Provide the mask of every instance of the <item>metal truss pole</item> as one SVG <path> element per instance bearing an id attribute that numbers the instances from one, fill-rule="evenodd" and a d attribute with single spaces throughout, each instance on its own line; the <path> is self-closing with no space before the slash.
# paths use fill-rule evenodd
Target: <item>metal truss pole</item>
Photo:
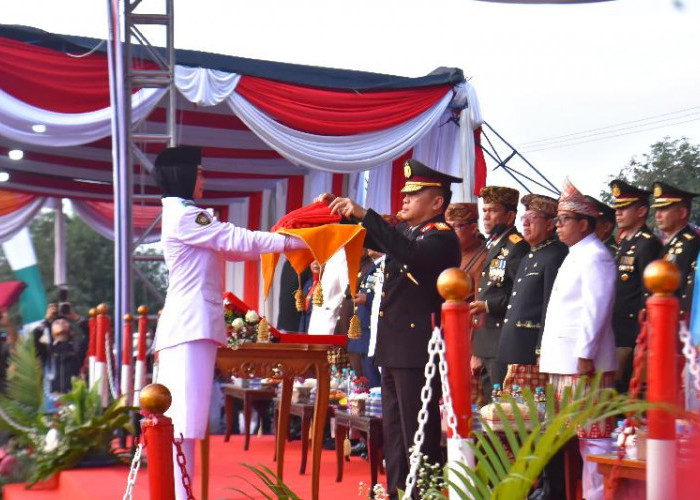
<path id="1" fill-rule="evenodd" d="M 116 112 L 122 111 L 122 119 L 118 121 L 118 130 L 113 130 L 115 157 L 114 176 L 115 230 L 115 284 L 114 335 L 117 358 L 117 366 L 121 366 L 124 314 L 134 312 L 133 273 L 134 242 L 133 237 L 134 170 L 135 158 L 141 166 L 141 172 L 150 172 L 153 166 L 140 146 L 150 144 L 175 145 L 175 110 L 174 71 L 175 65 L 173 0 L 164 0 L 163 12 L 154 14 L 137 11 L 142 0 L 123 0 L 123 25 L 124 41 L 122 46 L 120 31 L 122 20 L 119 16 L 118 0 L 108 0 L 111 31 L 114 37 L 113 72 L 113 104 Z M 154 88 L 166 89 L 167 98 L 162 104 L 166 110 L 166 133 L 140 133 L 132 123 L 132 97 L 133 89 Z M 158 27 L 164 30 L 165 48 L 157 48 L 150 42 L 142 30 L 143 26 Z M 138 60 L 149 60 L 149 67 L 134 63 Z"/>

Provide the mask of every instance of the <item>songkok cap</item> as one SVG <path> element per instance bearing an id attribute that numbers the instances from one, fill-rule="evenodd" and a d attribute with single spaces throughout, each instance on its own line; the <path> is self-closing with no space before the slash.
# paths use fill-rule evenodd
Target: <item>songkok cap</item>
<path id="1" fill-rule="evenodd" d="M 507 187 L 497 186 L 485 186 L 480 189 L 479 196 L 483 199 L 484 203 L 498 203 L 503 205 L 516 212 L 519 198 L 519 192 L 515 189 Z"/>
<path id="2" fill-rule="evenodd" d="M 614 209 L 626 207 L 634 203 L 639 202 L 647 204 L 651 192 L 636 187 L 629 184 L 623 180 L 616 179 L 610 182 L 611 191 L 613 198 L 612 208 Z"/>
<path id="3" fill-rule="evenodd" d="M 461 203 L 451 203 L 448 207 L 445 213 L 445 219 L 468 223 L 474 223 L 478 222 L 478 207 L 476 203 L 459 202 Z"/>
<path id="4" fill-rule="evenodd" d="M 660 208 L 669 206 L 675 203 L 690 202 L 693 198 L 698 196 L 698 194 L 682 190 L 663 182 L 655 182 L 653 185 L 653 191 L 654 201 L 651 207 L 654 208 Z"/>
<path id="5" fill-rule="evenodd" d="M 527 194 L 522 198 L 521 202 L 525 207 L 528 210 L 536 211 L 541 213 L 548 217 L 554 218 L 557 213 L 558 201 L 555 199 L 548 196 L 537 194 Z"/>
<path id="6" fill-rule="evenodd" d="M 596 207 L 598 211 L 598 218 L 602 218 L 611 222 L 614 224 L 616 220 L 615 217 L 615 208 L 609 206 L 591 196 L 587 195 L 586 196 Z"/>
<path id="7" fill-rule="evenodd" d="M 404 175 L 406 179 L 405 185 L 401 190 L 402 193 L 413 193 L 429 187 L 436 187 L 449 191 L 451 183 L 462 183 L 462 179 L 433 170 L 419 161 L 414 159 L 408 159 L 404 165 Z"/>
<path id="8" fill-rule="evenodd" d="M 188 199 L 192 198 L 197 176 L 197 166 L 201 164 L 201 148 L 192 146 L 179 146 L 164 149 L 156 158 L 152 175 L 163 192 L 164 197 L 173 196 Z"/>
<path id="9" fill-rule="evenodd" d="M 196 166 L 201 164 L 201 148 L 194 146 L 179 146 L 175 147 L 169 147 L 162 151 L 157 157 L 154 164 L 155 168 L 164 167 L 187 166 Z"/>
<path id="10" fill-rule="evenodd" d="M 599 212 L 596 206 L 573 185 L 567 177 L 564 182 L 558 205 L 558 210 L 563 211 L 570 211 L 582 215 L 597 218 Z"/>

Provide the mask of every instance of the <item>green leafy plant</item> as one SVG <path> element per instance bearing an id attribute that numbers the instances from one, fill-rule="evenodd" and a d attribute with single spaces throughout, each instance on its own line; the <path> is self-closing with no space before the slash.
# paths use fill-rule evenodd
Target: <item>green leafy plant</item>
<path id="1" fill-rule="evenodd" d="M 116 431 L 122 429 L 132 432 L 132 426 L 129 421 L 129 412 L 137 408 L 124 405 L 123 397 L 103 409 L 97 387 L 89 390 L 84 380 L 73 378 L 71 391 L 59 397 L 60 409 L 57 414 L 47 415 L 43 413 L 43 393 L 40 363 L 36 356 L 33 342 L 29 340 L 19 341 L 12 356 L 8 373 L 7 395 L 0 395 L 0 427 L 10 432 L 20 448 L 26 449 L 31 465 L 28 481 L 32 484 L 49 477 L 58 471 L 72 467 L 88 456 L 115 456 L 112 444 Z"/>
<path id="2" fill-rule="evenodd" d="M 247 483 L 257 491 L 259 495 L 268 500 L 278 499 L 301 500 L 301 498 L 293 492 L 283 481 L 278 478 L 276 474 L 267 467 L 263 465 L 255 466 L 243 463 L 242 465 L 255 474 L 256 477 L 262 482 L 262 486 L 257 486 L 248 479 L 240 476 L 237 476 Z M 261 498 L 258 496 L 252 496 L 248 493 L 237 488 L 229 488 L 243 495 L 247 498 Z M 274 498 L 265 492 L 268 491 L 274 495 Z"/>
<path id="3" fill-rule="evenodd" d="M 445 468 L 445 481 L 458 498 L 483 499 L 499 499 L 526 498 L 546 465 L 565 444 L 576 436 L 577 428 L 591 422 L 629 413 L 640 413 L 650 407 L 649 402 L 632 400 L 626 395 L 619 395 L 615 390 L 600 388 L 600 374 L 590 381 L 588 390 L 580 383 L 575 389 L 567 388 L 564 392 L 559 408 L 555 408 L 553 386 L 547 386 L 546 405 L 546 419 L 540 423 L 534 394 L 526 387 L 524 391 L 523 400 L 527 410 L 522 410 L 511 397 L 496 408 L 499 418 L 504 422 L 509 420 L 503 407 L 508 404 L 514 418 L 513 424 L 504 426 L 505 444 L 498 434 L 488 427 L 474 433 L 474 441 L 471 445 L 476 459 L 476 466 L 473 470 L 462 463 L 450 463 Z M 425 498 L 440 499 L 447 498 L 442 491 L 432 489 Z M 531 422 L 530 429 L 525 422 Z"/>

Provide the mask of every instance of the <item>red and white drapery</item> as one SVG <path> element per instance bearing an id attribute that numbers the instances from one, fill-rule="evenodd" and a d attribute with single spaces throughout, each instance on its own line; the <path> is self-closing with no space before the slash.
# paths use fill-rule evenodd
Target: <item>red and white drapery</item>
<path id="1" fill-rule="evenodd" d="M 470 200 L 485 180 L 485 163 L 476 155 L 475 138 L 483 121 L 474 89 L 468 82 L 450 85 L 359 92 L 316 88 L 198 67 L 176 66 L 175 83 L 178 90 L 178 142 L 202 145 L 208 181 L 204 204 L 217 207 L 231 222 L 252 228 L 267 229 L 280 215 L 305 203 L 323 190 L 358 196 L 380 212 L 394 212 L 399 205 L 403 160 L 410 155 L 445 173 L 465 178 L 464 185 L 455 186 L 454 201 Z M 99 53 L 83 58 L 71 58 L 62 52 L 0 37 L 0 167 L 12 171 L 6 188 L 25 193 L 73 198 L 77 211 L 109 237 L 104 221 L 108 221 L 111 197 L 110 110 L 106 57 Z M 164 132 L 164 114 L 158 106 L 163 90 L 142 89 L 132 94 L 133 118 L 143 132 Z M 238 272 L 234 292 L 252 305 L 257 304 L 257 267 L 250 263 L 243 279 Z M 158 192 L 148 175 L 136 175 L 135 182 L 146 194 Z M 26 156 L 21 162 L 11 162 L 3 153 L 19 144 Z M 151 160 L 158 150 L 146 148 Z"/>

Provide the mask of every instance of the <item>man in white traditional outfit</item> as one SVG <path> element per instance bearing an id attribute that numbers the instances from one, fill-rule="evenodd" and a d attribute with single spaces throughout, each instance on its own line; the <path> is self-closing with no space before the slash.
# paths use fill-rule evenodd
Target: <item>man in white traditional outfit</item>
<path id="1" fill-rule="evenodd" d="M 265 232 L 252 231 L 215 220 L 208 212 L 196 206 L 193 200 L 203 197 L 204 182 L 200 148 L 182 146 L 166 149 L 157 156 L 153 175 L 163 192 L 162 238 L 165 262 L 169 272 L 169 283 L 165 303 L 156 332 L 155 349 L 159 355 L 158 383 L 164 384 L 172 393 L 172 404 L 166 415 L 173 420 L 175 437 L 184 436 L 182 447 L 186 460 L 187 472 L 192 480 L 194 471 L 194 441 L 205 437 L 213 379 L 214 365 L 217 347 L 226 344 L 226 336 L 222 301 L 224 260 L 256 260 L 263 253 L 305 248 L 305 243 L 292 237 Z M 176 465 L 174 473 L 176 499 L 187 499 L 179 469 Z"/>
<path id="2" fill-rule="evenodd" d="M 312 335 L 333 335 L 340 316 L 340 308 L 349 282 L 345 249 L 341 248 L 328 260 L 322 268 L 320 280 L 320 286 L 322 291 L 323 303 L 312 308 L 307 332 Z"/>
<path id="3" fill-rule="evenodd" d="M 575 387 L 585 377 L 593 376 L 595 372 L 603 372 L 601 387 L 614 387 L 614 375 L 617 367 L 614 335 L 612 327 L 612 311 L 615 294 L 616 266 L 609 251 L 594 233 L 598 211 L 594 204 L 579 192 L 567 179 L 565 183 L 559 201 L 556 222 L 558 239 L 569 247 L 569 252 L 562 264 L 556 277 L 548 306 L 541 346 L 539 368 L 541 372 L 549 374 L 549 381 L 554 387 L 557 400 L 561 397 L 565 387 Z M 588 454 L 609 452 L 610 444 L 609 438 L 614 426 L 610 418 L 603 422 L 590 422 L 579 430 L 579 448 L 584 461 L 583 476 L 583 496 L 588 500 L 603 499 L 603 478 L 595 469 L 595 464 L 588 464 L 585 459 Z"/>

